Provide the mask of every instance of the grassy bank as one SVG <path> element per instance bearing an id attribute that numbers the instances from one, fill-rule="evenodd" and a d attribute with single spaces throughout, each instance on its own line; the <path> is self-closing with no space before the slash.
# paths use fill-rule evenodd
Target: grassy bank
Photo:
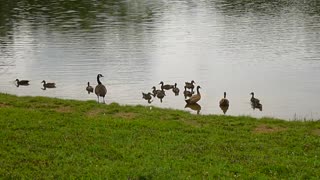
<path id="1" fill-rule="evenodd" d="M 156 108 L 151 109 L 143 106 L 120 106 L 116 104 L 105 105 L 90 101 L 63 100 L 43 97 L 18 97 L 10 95 L 0 94 L 0 177 L 53 178 L 92 177 L 107 177 L 111 179 L 190 179 L 238 178 L 258 177 L 263 178 L 303 178 L 320 177 L 320 122 L 292 122 L 270 119 L 257 119 L 249 117 L 214 116 L 199 116 L 180 111 Z"/>

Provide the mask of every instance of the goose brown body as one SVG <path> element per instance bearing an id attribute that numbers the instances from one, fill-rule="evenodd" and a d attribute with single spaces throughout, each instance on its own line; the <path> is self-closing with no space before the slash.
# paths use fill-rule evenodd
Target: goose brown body
<path id="1" fill-rule="evenodd" d="M 179 89 L 177 86 L 177 84 L 176 82 L 172 90 L 175 94 L 176 95 L 178 95 L 180 90 Z"/>
<path id="2" fill-rule="evenodd" d="M 48 81 L 48 83 L 44 80 L 40 83 L 43 83 L 43 87 L 46 88 L 55 88 L 56 87 L 55 83 L 50 82 L 50 84 Z"/>
<path id="3" fill-rule="evenodd" d="M 185 82 L 185 87 L 188 89 L 192 89 L 193 92 L 195 82 L 194 81 L 193 79 L 191 82 Z"/>
<path id="4" fill-rule="evenodd" d="M 220 106 L 229 106 L 229 101 L 226 97 L 226 92 L 224 92 L 224 98 L 221 99 L 219 103 Z"/>
<path id="5" fill-rule="evenodd" d="M 107 92 L 107 90 L 105 86 L 101 83 L 100 78 L 101 77 L 105 77 L 101 74 L 98 74 L 97 76 L 97 80 L 98 84 L 95 88 L 95 95 L 96 93 L 98 100 L 98 104 L 99 102 L 99 97 L 102 97 L 103 99 L 103 103 L 105 103 L 105 100 L 104 99 Z"/>
<path id="6" fill-rule="evenodd" d="M 29 80 L 21 80 L 17 79 L 15 80 L 17 83 L 17 85 L 29 85 Z"/>
<path id="7" fill-rule="evenodd" d="M 88 94 L 93 93 L 93 89 L 94 90 L 92 86 L 91 87 L 89 82 L 88 81 L 86 89 L 88 92 Z"/>
<path id="8" fill-rule="evenodd" d="M 199 91 L 199 89 L 202 87 L 198 86 L 197 87 L 197 94 L 194 95 L 189 98 L 190 99 L 188 99 L 184 101 L 188 104 L 192 104 L 196 103 L 201 99 L 201 95 Z"/>
<path id="9" fill-rule="evenodd" d="M 161 89 L 170 90 L 168 89 L 173 89 L 174 87 L 174 85 L 172 85 L 166 84 L 165 86 L 162 80 L 159 84 L 161 84 Z"/>

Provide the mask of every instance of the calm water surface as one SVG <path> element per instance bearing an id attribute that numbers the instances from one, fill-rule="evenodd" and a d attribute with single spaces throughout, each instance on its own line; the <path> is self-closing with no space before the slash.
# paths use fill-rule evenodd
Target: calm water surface
<path id="1" fill-rule="evenodd" d="M 315 0 L 304 2 L 299 0 L 289 1 L 277 1 L 248 3 L 243 0 L 185 1 L 153 0 L 125 1 L 106 0 L 102 1 L 56 1 L 51 3 L 27 0 L 18 2 L 3 0 L 0 7 L 0 92 L 20 95 L 43 96 L 85 100 L 96 100 L 96 96 L 85 91 L 87 81 L 96 86 L 96 76 L 99 72 L 105 76 L 101 81 L 107 86 L 108 92 L 106 97 L 107 103 L 116 102 L 122 104 L 136 104 L 149 105 L 142 97 L 141 92 L 150 92 L 153 85 L 159 87 L 160 80 L 170 84 L 177 83 L 181 91 L 185 81 L 195 80 L 201 87 L 202 98 L 199 103 L 201 107 L 200 114 L 223 114 L 218 104 L 225 90 L 231 103 L 226 115 L 251 115 L 257 117 L 267 116 L 288 119 L 320 119 L 320 3 Z M 169 91 L 161 104 L 158 98 L 150 104 L 155 106 L 196 111 L 186 108 L 183 95 L 176 96 Z M 263 105 L 263 110 L 252 109 L 249 102 L 253 90 Z M 55 81 L 58 88 L 42 90 L 41 80 Z M 16 87 L 13 82 L 17 78 L 31 80 L 31 85 L 26 87 Z"/>

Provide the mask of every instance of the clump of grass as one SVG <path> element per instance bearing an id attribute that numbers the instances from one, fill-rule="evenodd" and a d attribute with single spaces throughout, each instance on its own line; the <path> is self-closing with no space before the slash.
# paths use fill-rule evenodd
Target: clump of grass
<path id="1" fill-rule="evenodd" d="M 184 179 L 188 178 L 197 179 L 232 178 L 316 178 L 320 176 L 319 169 L 320 144 L 319 137 L 320 121 L 301 122 L 295 121 L 291 122 L 268 118 L 257 119 L 245 116 L 236 117 L 217 115 L 193 115 L 183 111 L 139 106 L 121 106 L 115 103 L 107 105 L 99 104 L 93 101 L 79 101 L 40 97 L 19 97 L 0 93 L 0 168 L 0 178 L 97 178 L 102 177 L 112 179 Z"/>

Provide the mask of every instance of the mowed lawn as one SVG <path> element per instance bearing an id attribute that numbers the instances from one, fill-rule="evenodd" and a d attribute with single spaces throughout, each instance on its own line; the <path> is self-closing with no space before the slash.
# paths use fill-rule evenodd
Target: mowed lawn
<path id="1" fill-rule="evenodd" d="M 0 93 L 0 178 L 26 178 L 30 179 L 49 178 L 97 178 L 120 179 L 199 179 L 236 178 L 245 179 L 249 178 L 268 179 L 288 178 L 293 179 L 311 178 L 320 179 L 320 121 L 294 122 L 265 118 L 259 119 L 242 116 L 241 117 L 209 115 L 193 115 L 185 111 L 139 106 L 121 106 L 117 104 L 98 104 L 94 101 L 87 101 L 65 100 L 41 97 L 19 97 Z"/>

